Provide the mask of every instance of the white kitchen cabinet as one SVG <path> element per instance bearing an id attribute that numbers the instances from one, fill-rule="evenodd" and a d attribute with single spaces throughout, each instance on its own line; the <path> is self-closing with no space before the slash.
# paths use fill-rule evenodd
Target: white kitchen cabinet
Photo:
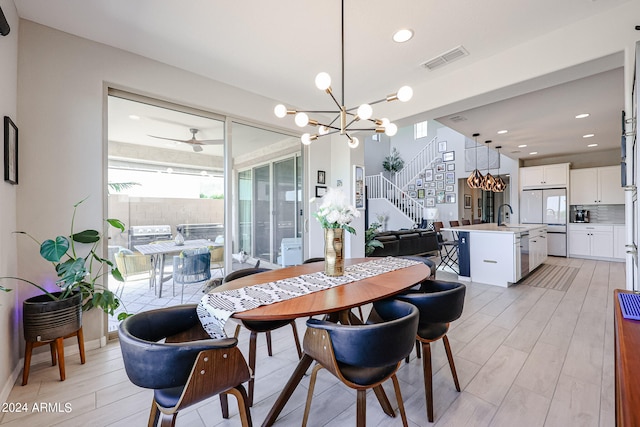
<path id="1" fill-rule="evenodd" d="M 614 225 L 613 230 L 614 228 L 614 258 L 619 259 L 625 259 L 626 255 L 626 250 L 625 246 L 626 234 L 624 225 Z"/>
<path id="2" fill-rule="evenodd" d="M 614 258 L 614 237 L 613 226 L 609 225 L 599 225 L 571 224 L 569 227 L 569 256 L 595 258 L 610 259 Z"/>
<path id="3" fill-rule="evenodd" d="M 547 257 L 547 232 L 545 228 L 540 230 L 535 230 L 530 233 L 529 240 L 529 266 L 531 272 L 537 267 L 546 261 Z"/>
<path id="4" fill-rule="evenodd" d="M 521 188 L 539 188 L 562 187 L 567 187 L 569 179 L 569 163 L 564 163 L 562 164 L 558 164 L 539 166 L 526 167 L 520 168 L 520 176 Z"/>
<path id="5" fill-rule="evenodd" d="M 570 170 L 570 177 L 571 181 L 570 188 L 570 205 L 576 205 L 617 204 L 624 204 L 624 191 L 621 186 L 620 179 L 620 166 L 610 166 L 606 167 L 580 169 Z"/>

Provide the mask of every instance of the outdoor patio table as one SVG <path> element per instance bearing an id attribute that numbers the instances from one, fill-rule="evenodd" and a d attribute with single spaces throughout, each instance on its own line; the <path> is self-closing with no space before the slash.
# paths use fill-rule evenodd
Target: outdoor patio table
<path id="1" fill-rule="evenodd" d="M 157 293 L 160 299 L 162 296 L 162 291 L 163 275 L 166 255 L 171 254 L 178 253 L 186 249 L 194 249 L 208 247 L 222 246 L 222 244 L 204 239 L 197 239 L 195 240 L 185 240 L 183 245 L 178 245 L 171 241 L 161 242 L 135 246 L 136 250 L 145 255 L 150 255 L 152 267 L 153 271 L 150 278 L 150 287 L 155 287 L 157 282 L 159 285 Z"/>

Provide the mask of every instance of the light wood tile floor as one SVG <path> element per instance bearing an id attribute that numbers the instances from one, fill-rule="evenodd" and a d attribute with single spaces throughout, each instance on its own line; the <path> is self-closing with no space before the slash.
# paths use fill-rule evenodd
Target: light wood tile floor
<path id="1" fill-rule="evenodd" d="M 563 426 L 614 426 L 613 288 L 624 288 L 624 264 L 576 259 L 550 258 L 548 262 L 579 267 L 580 271 L 566 292 L 523 285 L 504 288 L 472 283 L 468 285 L 464 313 L 452 326 L 449 334 L 462 390 L 461 394 L 455 391 L 442 343 L 433 346 L 435 423 L 427 423 L 421 364 L 415 357 L 398 372 L 410 426 Z M 112 341 L 104 348 L 87 352 L 87 364 L 81 366 L 77 355 L 67 356 L 67 380 L 60 383 L 57 369 L 46 364 L 32 366 L 28 385 L 14 387 L 6 403 L 27 403 L 28 413 L 0 413 L 0 426 L 145 426 L 153 393 L 132 385 L 125 374 L 117 341 Z M 274 356 L 268 358 L 263 334 L 259 336 L 255 403 L 251 411 L 254 425 L 260 425 L 295 366 L 296 356 L 290 328 L 285 327 L 273 334 Z M 316 386 L 309 422 L 310 426 L 355 426 L 355 393 L 341 384 L 325 371 L 320 372 Z M 230 399 L 231 419 L 222 420 L 218 398 L 214 397 L 179 414 L 177 424 L 184 426 L 240 426 L 234 399 Z M 275 426 L 297 426 L 301 424 L 309 378 L 305 377 L 280 416 Z M 368 393 L 367 420 L 369 426 L 401 426 L 400 418 L 388 418 L 380 408 L 373 393 Z M 248 348 L 248 332 L 242 331 L 239 345 L 245 355 Z M 392 384 L 384 384 L 389 398 L 396 407 Z M 49 404 L 48 411 L 35 412 L 32 405 Z M 438 272 L 440 280 L 452 280 L 453 276 L 445 272 Z M 304 320 L 299 320 L 299 332 L 304 333 Z"/>

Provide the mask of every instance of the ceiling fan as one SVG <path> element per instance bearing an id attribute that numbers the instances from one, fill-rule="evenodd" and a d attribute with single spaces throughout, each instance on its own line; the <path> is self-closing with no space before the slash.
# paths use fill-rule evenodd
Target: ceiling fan
<path id="1" fill-rule="evenodd" d="M 199 152 L 203 151 L 202 145 L 219 145 L 224 143 L 224 139 L 212 140 L 196 140 L 196 134 L 200 131 L 195 128 L 189 128 L 192 135 L 191 139 L 185 140 L 156 136 L 152 135 L 147 135 L 154 138 L 168 140 L 183 143 L 190 144 L 192 147 L 194 152 Z"/>

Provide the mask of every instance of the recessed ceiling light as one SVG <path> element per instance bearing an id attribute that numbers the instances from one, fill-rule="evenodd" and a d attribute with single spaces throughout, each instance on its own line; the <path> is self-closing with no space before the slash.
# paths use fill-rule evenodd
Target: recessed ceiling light
<path id="1" fill-rule="evenodd" d="M 140 116 L 136 115 L 132 115 L 134 114 L 127 116 L 132 120 L 140 120 Z"/>
<path id="2" fill-rule="evenodd" d="M 599 145 L 596 143 L 592 144 L 588 144 L 587 147 L 595 147 Z"/>
<path id="3" fill-rule="evenodd" d="M 528 153 L 531 155 L 539 154 L 538 153 L 537 151 L 536 151 Z"/>
<path id="4" fill-rule="evenodd" d="M 398 43 L 403 43 L 409 40 L 413 37 L 414 34 L 412 30 L 408 29 L 400 29 L 393 34 L 393 40 Z"/>
<path id="5" fill-rule="evenodd" d="M 577 119 L 579 119 L 589 117 L 590 114 L 588 113 L 581 113 L 583 114 L 579 114 L 574 117 Z"/>
<path id="6" fill-rule="evenodd" d="M 523 148 L 528 146 L 526 144 L 522 144 L 517 146 L 519 147 L 517 148 Z"/>
<path id="7" fill-rule="evenodd" d="M 582 136 L 584 137 L 582 138 L 590 138 L 596 136 L 593 134 L 587 134 Z"/>
<path id="8" fill-rule="evenodd" d="M 508 130 L 501 130 L 496 133 L 498 134 L 504 134 L 508 133 Z"/>

